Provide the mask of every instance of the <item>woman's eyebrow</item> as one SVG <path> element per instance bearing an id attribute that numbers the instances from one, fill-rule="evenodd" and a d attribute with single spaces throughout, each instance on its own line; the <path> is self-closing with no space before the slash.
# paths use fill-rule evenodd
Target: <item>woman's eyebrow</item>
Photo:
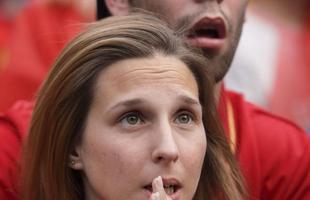
<path id="1" fill-rule="evenodd" d="M 131 99 L 122 101 L 117 103 L 117 104 L 112 106 L 112 107 L 107 110 L 110 111 L 122 106 L 123 107 L 127 107 L 136 106 L 143 103 L 144 102 L 143 100 L 139 98 L 134 98 L 136 99 Z"/>
<path id="2" fill-rule="evenodd" d="M 108 112 L 112 110 L 117 109 L 119 107 L 131 107 L 143 104 L 146 103 L 144 102 L 146 101 L 141 98 L 133 98 L 135 99 L 130 99 L 118 102 L 117 104 L 112 106 L 112 107 L 108 109 Z M 186 95 L 181 95 L 179 96 L 178 97 L 179 101 L 181 101 L 187 104 L 189 104 L 195 106 L 200 106 L 200 102 L 196 99 Z"/>
<path id="3" fill-rule="evenodd" d="M 181 95 L 180 97 L 182 101 L 183 101 L 188 104 L 196 105 L 200 105 L 200 103 L 197 99 L 190 97 L 186 95 Z"/>

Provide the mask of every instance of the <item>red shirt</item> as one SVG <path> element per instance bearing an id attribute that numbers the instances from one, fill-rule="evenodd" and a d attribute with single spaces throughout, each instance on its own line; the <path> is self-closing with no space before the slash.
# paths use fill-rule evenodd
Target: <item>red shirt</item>
<path id="1" fill-rule="evenodd" d="M 285 117 L 297 123 L 310 133 L 310 61 L 310 14 L 302 30 L 298 30 L 291 28 L 279 28 L 280 33 L 279 38 L 280 38 L 277 67 L 275 80 L 270 98 L 270 111 L 277 114 Z"/>
<path id="2" fill-rule="evenodd" d="M 277 116 L 271 114 L 245 101 L 241 95 L 231 92 L 224 92 L 220 104 L 220 112 L 227 134 L 231 139 L 231 128 L 227 125 L 229 120 L 229 112 L 226 106 L 231 101 L 236 137 L 236 155 L 249 189 L 250 199 L 283 200 L 303 200 L 310 199 L 310 138 L 304 131 L 290 122 Z"/>
<path id="3" fill-rule="evenodd" d="M 283 200 L 303 200 L 310 199 L 310 139 L 302 130 L 291 123 L 279 117 L 272 115 L 253 105 L 244 101 L 242 96 L 235 93 L 224 91 L 220 103 L 219 110 L 228 138 L 235 138 L 235 152 L 245 178 L 249 191 L 250 199 Z M 0 199 L 14 199 L 11 194 L 14 178 L 12 182 L 13 171 L 16 167 L 16 160 L 19 156 L 22 141 L 25 135 L 31 114 L 32 108 L 32 104 L 25 102 L 19 102 L 9 111 L 7 115 L 0 117 L 0 195 Z"/>
<path id="4" fill-rule="evenodd" d="M 14 21 L 13 19 L 5 19 L 2 15 L 1 17 L 1 12 L 0 14 L 0 73 L 4 70 L 8 63 L 10 54 L 10 45 L 12 41 L 11 38 Z"/>
<path id="5" fill-rule="evenodd" d="M 82 22 L 85 21 L 81 16 L 77 14 L 74 7 L 48 4 L 49 5 L 35 4 L 27 8 L 15 21 L 14 34 L 11 38 L 12 39 L 11 50 L 11 58 L 6 69 L 0 73 L 0 111 L 7 110 L 15 102 L 20 99 L 24 99 L 31 100 L 54 61 L 61 50 L 68 41 L 79 33 L 82 27 Z"/>
<path id="6" fill-rule="evenodd" d="M 13 200 L 18 199 L 16 189 L 16 185 L 18 182 L 18 177 L 17 179 L 20 163 L 20 155 L 22 147 L 22 144 L 26 136 L 27 131 L 30 120 L 33 107 L 33 103 L 22 101 L 18 101 L 5 115 L 0 113 L 0 200 Z"/>

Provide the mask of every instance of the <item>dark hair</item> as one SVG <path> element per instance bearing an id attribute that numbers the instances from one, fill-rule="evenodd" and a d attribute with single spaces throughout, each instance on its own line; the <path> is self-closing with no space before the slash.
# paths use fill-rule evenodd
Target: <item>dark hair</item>
<path id="1" fill-rule="evenodd" d="M 108 9 L 104 0 L 97 0 L 97 20 L 111 16 L 111 13 L 109 11 L 109 9 Z"/>
<path id="2" fill-rule="evenodd" d="M 243 182 L 238 168 L 218 120 L 214 98 L 213 89 L 215 82 L 211 73 L 206 70 L 208 63 L 202 55 L 186 46 L 164 22 L 153 16 L 144 14 L 134 14 L 129 16 L 117 17 L 111 17 L 96 23 L 68 44 L 56 61 L 41 89 L 35 107 L 31 123 L 29 136 L 25 148 L 23 171 L 23 199 L 28 200 L 38 199 L 43 200 L 80 200 L 84 198 L 84 192 L 81 172 L 69 168 L 69 156 L 83 133 L 86 118 L 93 100 L 95 86 L 98 74 L 105 68 L 119 61 L 132 58 L 144 58 L 151 57 L 158 53 L 162 55 L 173 56 L 185 63 L 196 79 L 199 91 L 199 98 L 203 111 L 203 121 L 208 145 L 200 179 L 194 199 L 217 199 L 221 197 L 232 200 L 241 200 L 244 194 Z"/>

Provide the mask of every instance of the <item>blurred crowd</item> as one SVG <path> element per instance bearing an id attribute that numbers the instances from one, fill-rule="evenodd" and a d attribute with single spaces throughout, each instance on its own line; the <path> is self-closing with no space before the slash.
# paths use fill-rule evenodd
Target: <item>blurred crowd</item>
<path id="1" fill-rule="evenodd" d="M 94 20 L 95 16 L 95 0 L 79 1 L 81 0 L 1 0 L 0 31 L 0 111 L 3 111 L 10 107 L 17 99 L 32 100 L 40 84 L 50 68 L 54 60 L 66 43 L 78 33 L 85 24 Z"/>
<path id="2" fill-rule="evenodd" d="M 253 0 L 250 3 L 243 32 L 233 65 L 226 78 L 226 87 L 242 92 L 248 100 L 262 106 L 266 109 L 278 115 L 282 116 L 295 122 L 310 133 L 310 1 L 306 0 L 299 0 L 295 1 L 287 0 Z"/>
<path id="3" fill-rule="evenodd" d="M 225 81 L 226 87 L 242 92 L 248 100 L 260 105 L 272 112 L 294 121 L 310 133 L 310 1 L 306 0 L 252 0 L 249 7 L 242 37 L 233 65 Z M 54 60 L 61 50 L 65 43 L 78 33 L 84 25 L 95 19 L 95 0 L 0 0 L 0 112 L 9 108 L 16 100 L 21 99 L 31 100 L 32 99 Z"/>

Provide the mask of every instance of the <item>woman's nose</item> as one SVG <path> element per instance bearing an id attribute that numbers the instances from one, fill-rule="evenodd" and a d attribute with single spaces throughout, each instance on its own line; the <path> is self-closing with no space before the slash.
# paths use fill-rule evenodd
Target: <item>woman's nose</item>
<path id="1" fill-rule="evenodd" d="M 170 126 L 168 122 L 164 124 L 159 126 L 158 127 L 154 134 L 154 141 L 155 147 L 152 153 L 152 158 L 153 162 L 158 163 L 168 164 L 172 162 L 176 162 L 178 160 L 179 156 L 179 152 L 178 145 L 176 140 L 176 136 L 172 129 L 171 124 Z"/>

